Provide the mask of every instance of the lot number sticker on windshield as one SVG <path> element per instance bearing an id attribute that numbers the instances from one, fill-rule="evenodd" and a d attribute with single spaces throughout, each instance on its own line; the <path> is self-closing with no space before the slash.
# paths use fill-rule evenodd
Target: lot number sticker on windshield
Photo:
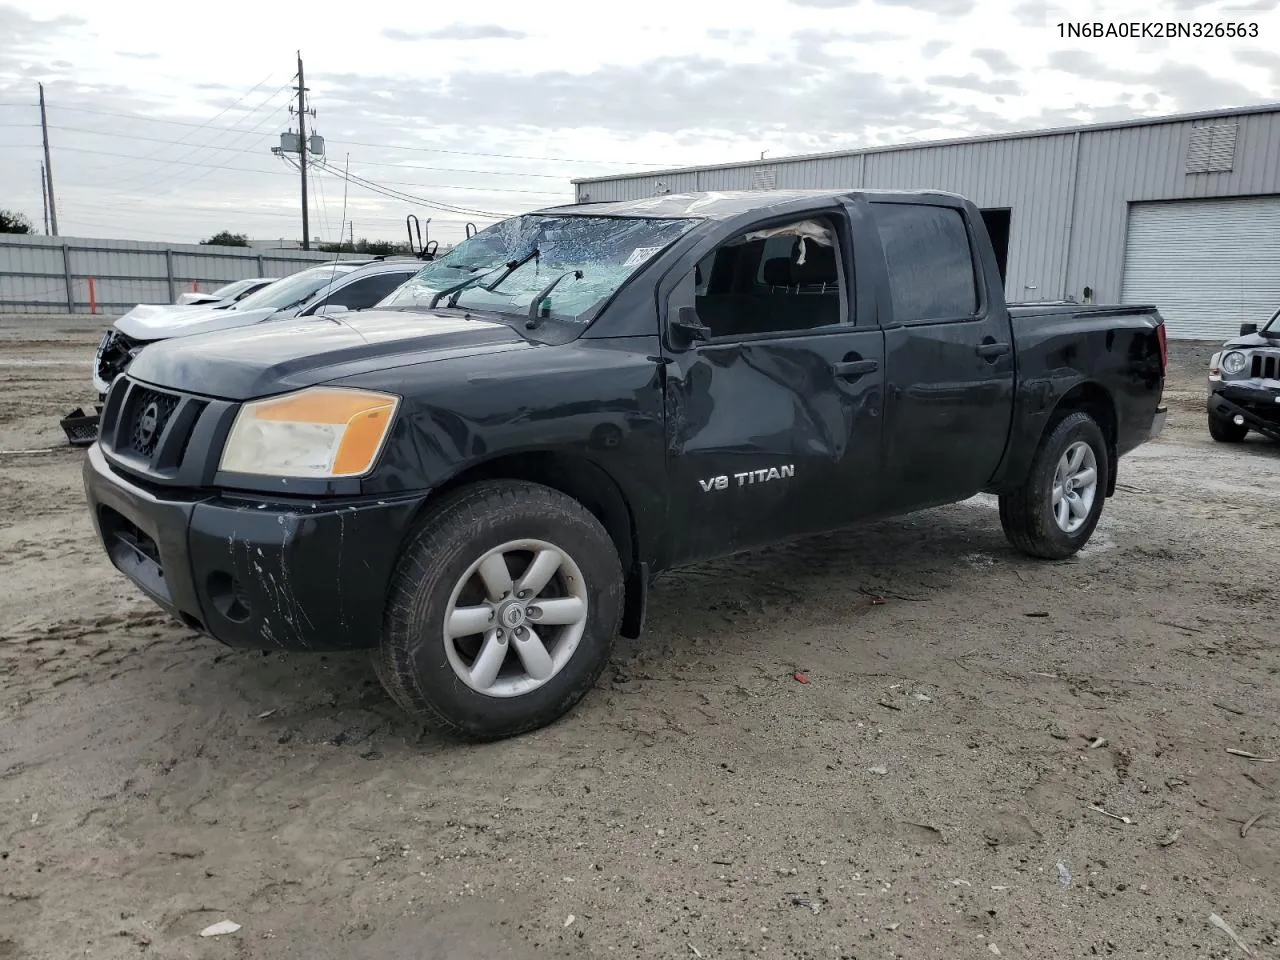
<path id="1" fill-rule="evenodd" d="M 647 260 L 663 248 L 654 245 L 653 247 L 645 247 L 635 248 L 623 264 L 625 266 L 631 266 L 640 264 Z"/>

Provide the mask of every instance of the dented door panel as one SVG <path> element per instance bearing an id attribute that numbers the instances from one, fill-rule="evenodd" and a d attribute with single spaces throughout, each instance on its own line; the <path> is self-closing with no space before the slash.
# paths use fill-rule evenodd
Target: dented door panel
<path id="1" fill-rule="evenodd" d="M 675 562 L 696 561 L 824 529 L 874 513 L 878 503 L 883 354 L 883 336 L 878 330 L 845 330 L 722 344 L 709 344 L 675 355 L 667 365 L 667 429 L 671 487 L 671 551 Z M 863 366 L 850 370 L 839 365 L 860 362 Z"/>

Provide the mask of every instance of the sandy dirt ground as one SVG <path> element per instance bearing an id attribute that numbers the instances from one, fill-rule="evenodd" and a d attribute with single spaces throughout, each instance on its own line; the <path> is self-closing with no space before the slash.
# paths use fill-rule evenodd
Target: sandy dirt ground
<path id="1" fill-rule="evenodd" d="M 1280 538 L 1280 447 L 1254 439 L 1235 449 L 1211 443 L 1203 419 L 1204 346 L 1175 345 L 1167 432 L 1122 461 L 1119 487 L 1090 546 L 1069 563 L 1036 563 L 1017 556 L 1003 539 L 993 503 L 984 498 L 668 576 L 656 587 L 646 639 L 622 645 L 600 685 L 562 722 L 530 736 L 480 748 L 439 741 L 403 717 L 379 688 L 366 657 L 228 651 L 160 615 L 109 564 L 93 539 L 80 484 L 81 451 L 66 445 L 57 417 L 91 401 L 87 360 L 104 321 L 0 321 L 0 955 L 0 960 L 137 957 L 470 960 L 569 958 L 1221 958 L 1246 956 L 1214 914 L 1258 957 L 1280 957 L 1280 764 L 1280 759 L 1276 561 Z M 201 938 L 200 931 L 224 919 L 241 925 L 234 934 Z"/>

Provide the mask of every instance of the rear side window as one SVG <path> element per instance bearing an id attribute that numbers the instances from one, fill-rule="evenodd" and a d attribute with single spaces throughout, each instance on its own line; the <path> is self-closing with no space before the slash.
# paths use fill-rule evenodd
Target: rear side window
<path id="1" fill-rule="evenodd" d="M 413 275 L 411 271 L 378 274 L 357 280 L 340 289 L 325 300 L 329 304 L 345 306 L 352 310 L 362 310 L 370 308 L 388 296 L 407 281 Z"/>
<path id="2" fill-rule="evenodd" d="M 978 296 L 973 259 L 963 216 L 959 210 L 943 206 L 891 203 L 871 203 L 873 215 L 885 253 L 895 321 L 956 320 L 970 317 L 978 311 Z"/>

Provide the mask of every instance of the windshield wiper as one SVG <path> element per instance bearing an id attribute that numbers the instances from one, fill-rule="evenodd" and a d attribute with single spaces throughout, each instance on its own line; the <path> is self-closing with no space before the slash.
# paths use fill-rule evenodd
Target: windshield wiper
<path id="1" fill-rule="evenodd" d="M 580 281 L 583 277 L 581 269 L 575 269 L 564 272 L 543 288 L 532 300 L 529 308 L 526 329 L 534 329 L 539 323 L 537 312 L 539 306 L 558 284 L 567 277 L 573 276 Z"/>
<path id="2" fill-rule="evenodd" d="M 540 255 L 539 249 L 535 246 L 529 253 L 516 260 L 510 261 L 505 264 L 505 272 L 496 280 L 491 284 L 485 287 L 487 291 L 492 292 L 514 272 L 529 261 L 536 258 Z"/>
<path id="3" fill-rule="evenodd" d="M 452 297 L 447 305 L 451 307 L 455 307 L 457 298 L 461 291 L 476 283 L 495 270 L 500 268 L 495 267 L 481 273 L 475 273 L 463 280 L 436 293 L 428 304 L 427 309 L 433 309 L 442 297 L 452 294 Z M 471 269 L 480 270 L 476 267 Z"/>
<path id="4" fill-rule="evenodd" d="M 492 292 L 516 270 L 531 260 L 539 256 L 539 249 L 535 246 L 529 253 L 517 260 L 510 261 L 505 264 L 503 274 L 491 284 L 483 286 L 486 291 Z M 453 290 L 453 294 L 446 305 L 451 308 L 456 307 L 460 295 L 471 283 L 467 282 L 458 286 Z M 500 269 L 496 267 L 492 270 Z"/>

